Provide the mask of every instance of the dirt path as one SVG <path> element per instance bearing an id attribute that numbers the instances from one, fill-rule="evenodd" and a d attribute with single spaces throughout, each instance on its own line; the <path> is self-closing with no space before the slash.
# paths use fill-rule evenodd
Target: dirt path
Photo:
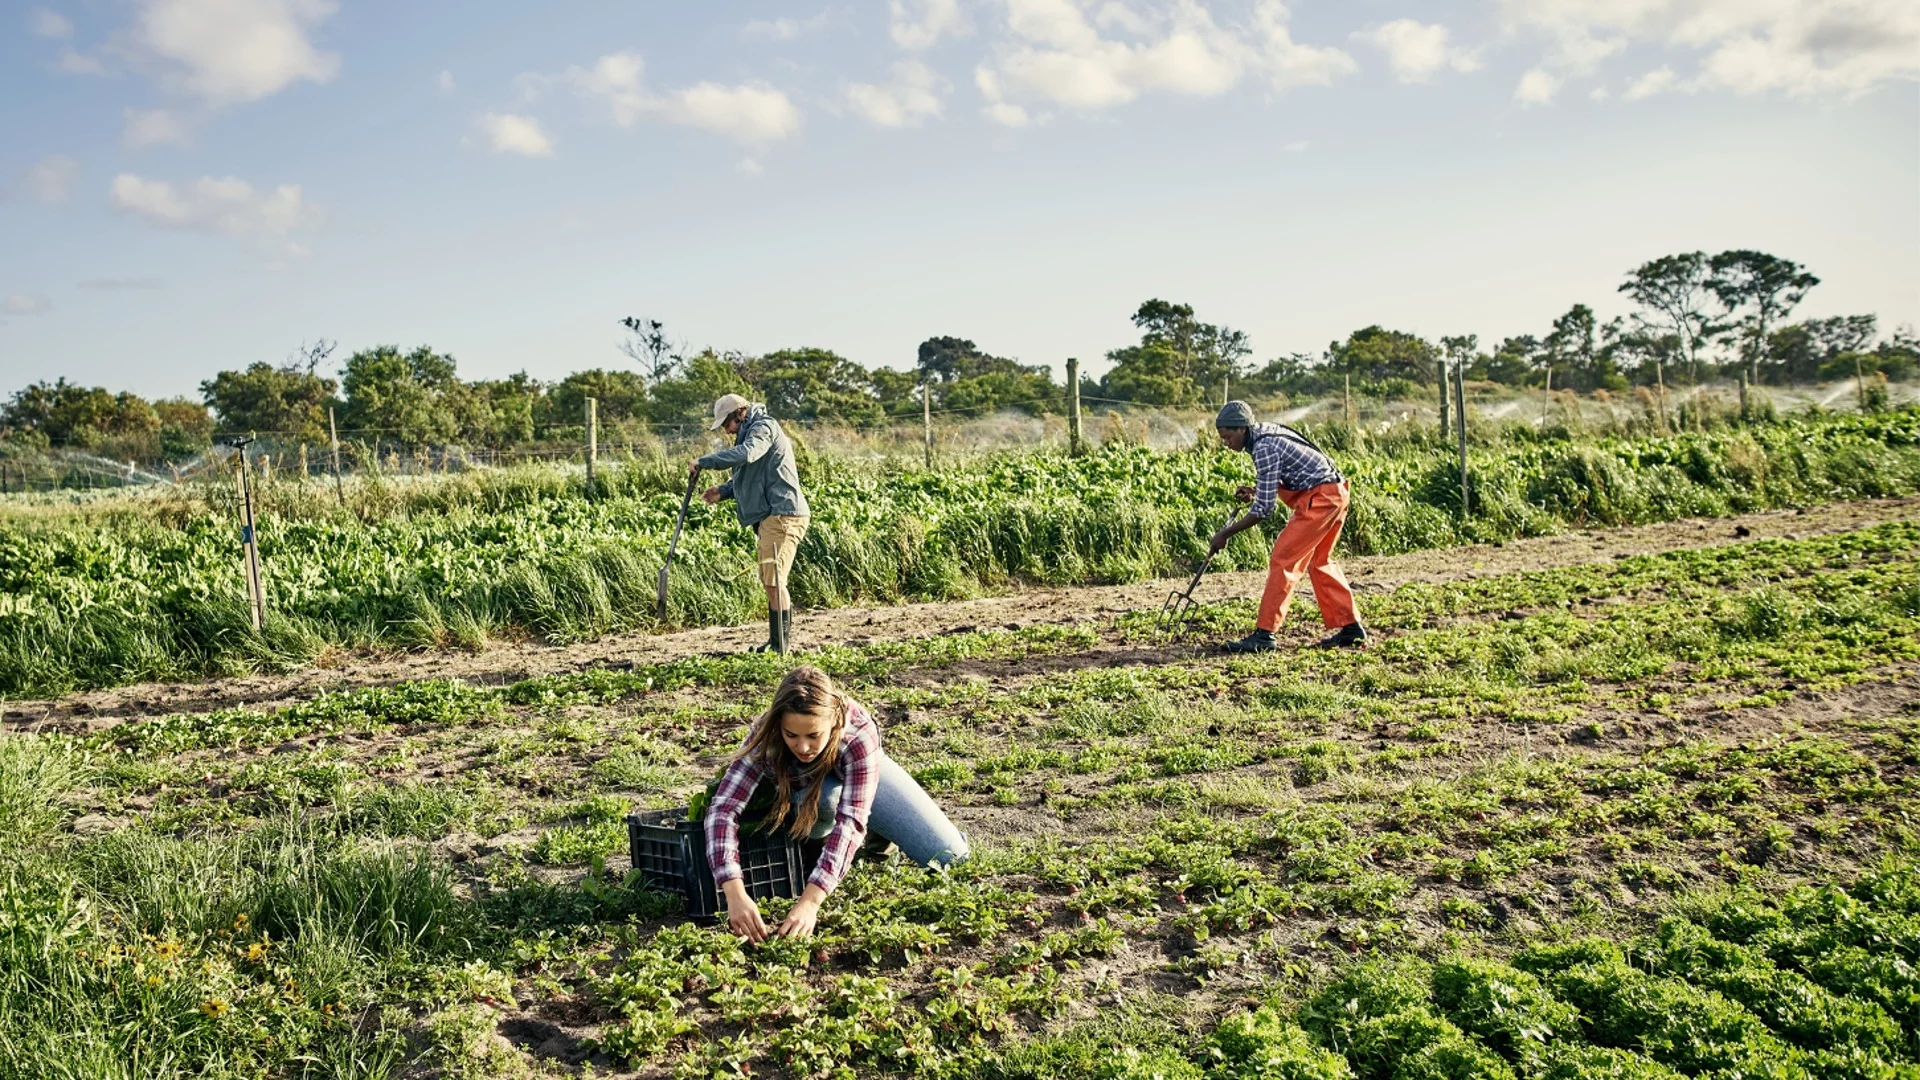
<path id="1" fill-rule="evenodd" d="M 118 719 L 303 699 L 323 691 L 438 677 L 459 677 L 478 684 L 502 684 L 540 675 L 738 651 L 762 640 L 764 627 L 711 627 L 664 635 L 624 634 L 576 645 L 500 644 L 479 651 L 340 656 L 296 673 L 165 684 L 152 683 L 0 705 L 6 728 L 19 728 L 72 718 Z M 1582 530 L 1551 537 L 1343 560 L 1350 578 L 1359 590 L 1389 589 L 1411 582 L 1435 582 L 1603 562 L 1638 553 L 1698 548 L 1766 538 L 1798 538 L 1920 518 L 1920 496 L 1605 530 Z M 864 644 L 988 628 L 1075 623 L 1158 605 L 1185 581 L 1156 580 L 1133 585 L 1029 589 L 979 600 L 798 613 L 795 634 L 799 648 L 821 643 Z M 1204 601 L 1256 596 L 1265 572 L 1210 574 L 1198 592 Z"/>

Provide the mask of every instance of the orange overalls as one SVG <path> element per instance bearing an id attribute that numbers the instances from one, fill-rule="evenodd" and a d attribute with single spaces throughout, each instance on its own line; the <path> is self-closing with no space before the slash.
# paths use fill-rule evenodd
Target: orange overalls
<path id="1" fill-rule="evenodd" d="M 1349 486 L 1343 481 L 1296 491 L 1281 488 L 1277 495 L 1290 509 L 1289 519 L 1276 539 L 1271 553 L 1269 573 L 1258 610 L 1257 626 L 1272 633 L 1284 618 L 1297 583 L 1303 575 L 1310 576 L 1324 625 L 1334 630 L 1359 621 L 1350 585 L 1342 571 L 1331 562 L 1331 555 L 1339 537 L 1349 508 Z"/>

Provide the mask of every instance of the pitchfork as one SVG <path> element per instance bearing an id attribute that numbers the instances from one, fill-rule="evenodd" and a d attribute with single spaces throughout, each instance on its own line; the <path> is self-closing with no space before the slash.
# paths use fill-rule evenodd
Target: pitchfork
<path id="1" fill-rule="evenodd" d="M 1165 631 L 1178 625 L 1183 634 L 1190 623 L 1192 614 L 1199 604 L 1194 594 L 1202 578 L 1209 568 L 1217 553 L 1211 549 L 1194 574 L 1185 590 L 1170 592 L 1160 611 L 1158 623 L 1161 630 Z M 1234 516 L 1231 512 L 1221 528 L 1233 523 Z"/>

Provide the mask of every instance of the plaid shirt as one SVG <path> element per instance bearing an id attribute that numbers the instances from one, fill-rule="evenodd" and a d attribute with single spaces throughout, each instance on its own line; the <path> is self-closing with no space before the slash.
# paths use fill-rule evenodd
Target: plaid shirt
<path id="1" fill-rule="evenodd" d="M 1299 436 L 1284 425 L 1273 423 L 1255 424 L 1249 431 L 1249 449 L 1256 472 L 1255 496 L 1249 511 L 1253 517 L 1264 519 L 1275 510 L 1279 490 L 1302 491 L 1325 484 L 1343 482 L 1342 474 L 1327 455 L 1300 440 Z"/>
<path id="2" fill-rule="evenodd" d="M 830 894 L 844 876 L 856 851 L 863 844 L 878 779 L 877 758 L 881 751 L 878 728 L 867 708 L 847 697 L 846 717 L 834 770 L 843 782 L 834 822 L 809 882 Z M 739 867 L 738 818 L 767 770 L 760 761 L 745 758 L 735 761 L 722 777 L 706 814 L 704 826 L 709 863 L 716 886 L 743 876 Z"/>

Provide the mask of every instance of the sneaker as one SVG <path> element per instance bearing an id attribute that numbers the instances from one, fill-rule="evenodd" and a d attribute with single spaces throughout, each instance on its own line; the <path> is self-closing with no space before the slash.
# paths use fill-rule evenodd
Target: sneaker
<path id="1" fill-rule="evenodd" d="M 1225 651 L 1236 653 L 1253 653 L 1275 651 L 1276 645 L 1272 632 L 1264 629 L 1257 629 L 1244 638 L 1229 642 L 1223 646 Z"/>
<path id="2" fill-rule="evenodd" d="M 1367 640 L 1368 636 L 1362 624 L 1356 621 L 1345 626 L 1317 642 L 1315 647 L 1326 648 L 1355 647 L 1364 644 Z"/>

